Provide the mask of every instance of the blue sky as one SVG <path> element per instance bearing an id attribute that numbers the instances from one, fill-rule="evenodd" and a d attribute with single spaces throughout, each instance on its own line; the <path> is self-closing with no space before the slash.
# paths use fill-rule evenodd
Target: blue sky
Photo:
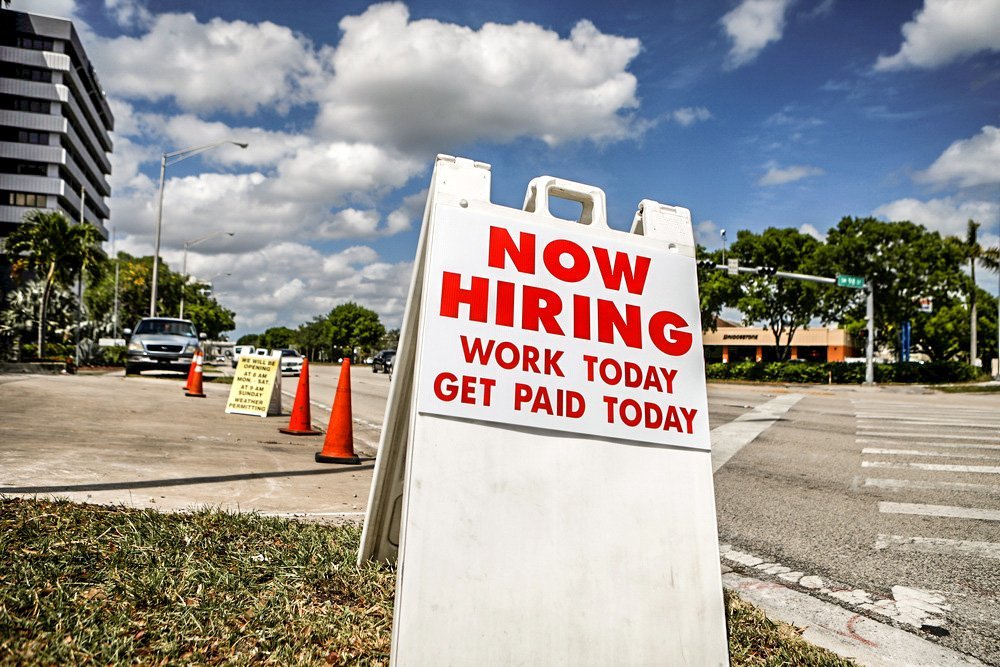
<path id="1" fill-rule="evenodd" d="M 12 8 L 73 18 L 116 112 L 112 215 L 118 249 L 152 255 L 159 154 L 228 138 L 250 142 L 249 149 L 220 148 L 167 168 L 162 257 L 179 271 L 184 242 L 218 231 L 230 231 L 190 248 L 188 273 L 214 282 L 219 300 L 237 312 L 237 335 L 281 325 L 293 327 L 349 299 L 373 308 L 391 328 L 400 322 L 433 155 L 447 152 L 492 164 L 494 203 L 520 207 L 528 180 L 543 173 L 596 185 L 607 191 L 610 225 L 626 230 L 639 200 L 646 198 L 690 208 L 699 241 L 711 250 L 721 246 L 719 231 L 791 226 L 821 237 L 846 215 L 918 222 L 946 234 L 963 234 L 969 217 L 982 223 L 982 241 L 997 244 L 1000 191 L 1000 0 L 741 0 L 612 3 L 483 1 L 382 3 L 305 1 L 14 0 Z M 982 272 L 984 287 L 996 294 L 996 275 Z"/>

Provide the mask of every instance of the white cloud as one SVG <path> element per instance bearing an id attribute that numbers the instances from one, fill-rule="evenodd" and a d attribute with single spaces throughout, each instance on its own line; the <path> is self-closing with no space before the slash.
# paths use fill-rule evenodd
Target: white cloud
<path id="1" fill-rule="evenodd" d="M 998 217 L 998 204 L 990 201 L 962 200 L 948 197 L 923 201 L 912 198 L 900 199 L 878 207 L 872 214 L 890 221 L 901 221 L 908 220 L 945 235 L 964 237 L 968 220 L 972 219 L 988 225 Z M 989 230 L 984 228 L 983 233 L 989 234 Z"/>
<path id="2" fill-rule="evenodd" d="M 710 250 L 723 247 L 719 228 L 714 221 L 708 220 L 703 220 L 694 225 L 695 242 Z"/>
<path id="3" fill-rule="evenodd" d="M 215 19 L 202 23 L 191 14 L 148 14 L 144 0 L 103 0 L 110 17 L 133 31 L 134 37 L 101 38 L 79 23 L 116 115 L 112 214 L 120 251 L 151 256 L 157 204 L 156 172 L 161 153 L 230 139 L 250 143 L 246 150 L 223 145 L 166 170 L 160 255 L 173 270 L 180 270 L 184 242 L 219 230 L 236 232 L 190 249 L 187 272 L 202 278 L 218 274 L 214 287 L 221 303 L 237 311 L 237 334 L 279 325 L 295 326 L 350 299 L 376 311 L 387 326 L 400 326 L 412 264 L 385 262 L 372 246 L 351 245 L 411 230 L 422 218 L 426 190 L 386 205 L 383 200 L 428 170 L 432 153 L 473 140 L 500 142 L 532 137 L 552 144 L 581 140 L 607 142 L 641 135 L 648 123 L 632 116 L 638 107 L 636 78 L 626 70 L 641 48 L 639 40 L 604 34 L 588 21 L 580 21 L 566 37 L 533 23 L 487 24 L 475 29 L 434 20 L 411 21 L 404 4 L 381 4 L 342 20 L 343 39 L 335 46 L 318 46 L 281 25 Z M 670 118 L 686 125 L 712 116 L 705 108 L 678 109 Z M 297 106 L 293 124 L 264 121 Z M 246 114 L 246 123 L 232 123 L 226 114 Z"/>
<path id="4" fill-rule="evenodd" d="M 798 232 L 811 236 L 820 242 L 825 241 L 826 235 L 822 233 L 813 225 L 808 223 L 804 223 L 799 228 Z"/>
<path id="5" fill-rule="evenodd" d="M 955 182 L 962 187 L 971 187 L 1000 182 L 1000 128 L 992 126 L 984 126 L 979 134 L 969 139 L 955 141 L 939 156 L 929 168 L 916 176 L 917 180 L 940 185 Z"/>
<path id="6" fill-rule="evenodd" d="M 192 14 L 163 14 L 156 17 L 148 32 L 138 38 L 124 37 L 101 39 L 88 51 L 110 92 L 131 99 L 160 100 L 171 97 L 182 109 L 202 112 L 220 110 L 250 114 L 266 106 L 285 112 L 291 104 L 305 102 L 308 98 L 306 82 L 319 74 L 319 66 L 310 42 L 287 28 L 268 22 L 252 24 L 241 21 L 228 22 L 217 18 L 201 24 Z"/>
<path id="7" fill-rule="evenodd" d="M 117 23 L 123 27 L 147 27 L 153 23 L 153 16 L 146 7 L 142 0 L 104 0 L 105 7 Z"/>
<path id="8" fill-rule="evenodd" d="M 358 16 L 346 17 L 339 23 L 344 36 L 330 57 L 335 76 L 319 94 L 321 109 L 316 125 L 324 136 L 393 145 L 407 151 L 437 150 L 477 139 L 504 142 L 523 137 L 537 137 L 552 145 L 577 139 L 618 140 L 639 132 L 627 114 L 637 107 L 636 78 L 625 69 L 641 48 L 638 40 L 603 34 L 588 21 L 579 21 L 566 39 L 538 25 L 521 22 L 510 25 L 487 23 L 477 30 L 429 19 L 410 21 L 407 7 L 400 3 L 375 4 Z"/>
<path id="9" fill-rule="evenodd" d="M 887 71 L 911 68 L 933 68 L 940 67 L 982 51 L 1000 52 L 1000 8 L 996 0 L 925 0 L 924 7 L 916 13 L 913 19 L 902 26 L 904 41 L 897 53 L 890 56 L 880 56 L 875 65 L 876 70 Z"/>
<path id="10" fill-rule="evenodd" d="M 328 143 L 324 142 L 306 146 L 277 165 L 277 178 L 270 189 L 272 195 L 297 200 L 323 201 L 337 203 L 349 195 L 359 196 L 365 194 L 371 197 L 401 186 L 427 165 L 421 160 L 393 153 L 374 144 L 341 142 Z"/>
<path id="11" fill-rule="evenodd" d="M 744 0 L 738 6 L 723 16 L 720 22 L 732 44 L 726 63 L 727 68 L 734 69 L 753 61 L 768 44 L 780 40 L 784 31 L 786 11 L 795 0 Z"/>
<path id="12" fill-rule="evenodd" d="M 697 122 L 705 121 L 713 117 L 711 113 L 706 107 L 685 107 L 674 110 L 671 115 L 674 121 L 685 127 L 689 126 Z"/>
<path id="13" fill-rule="evenodd" d="M 783 168 L 772 166 L 768 169 L 767 173 L 758 180 L 757 184 L 763 186 L 771 186 L 787 184 L 807 178 L 824 174 L 824 170 L 818 167 L 801 165 L 796 165 Z"/>
<path id="14" fill-rule="evenodd" d="M 29 11 L 32 13 L 62 18 L 70 19 L 76 21 L 77 3 L 73 0 L 31 0 L 30 7 L 24 6 L 20 6 L 22 3 L 16 3 L 11 8 L 20 11 Z"/>

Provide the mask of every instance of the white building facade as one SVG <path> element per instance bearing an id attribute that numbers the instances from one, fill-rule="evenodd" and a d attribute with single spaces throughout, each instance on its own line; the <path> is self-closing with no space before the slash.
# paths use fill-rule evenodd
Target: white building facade
<path id="1" fill-rule="evenodd" d="M 100 229 L 105 240 L 108 236 L 106 224 L 109 217 L 111 132 L 114 120 L 103 90 L 72 23 L 68 20 L 3 9 L 0 13 L 0 238 L 7 236 L 31 209 L 63 211 L 73 222 L 84 220 Z"/>

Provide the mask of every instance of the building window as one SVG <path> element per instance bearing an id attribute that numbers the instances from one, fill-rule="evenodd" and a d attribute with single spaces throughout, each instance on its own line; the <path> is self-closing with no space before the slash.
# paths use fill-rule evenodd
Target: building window
<path id="1" fill-rule="evenodd" d="M 54 46 L 53 40 L 41 38 L 33 36 L 19 35 L 16 39 L 15 45 L 20 48 L 35 50 L 52 51 Z"/>
<path id="2" fill-rule="evenodd" d="M 6 63 L 0 70 L 0 74 L 10 78 L 39 82 L 51 83 L 52 79 L 52 70 L 36 68 L 22 65 Z"/>
<path id="3" fill-rule="evenodd" d="M 47 202 L 47 195 L 34 193 L 12 192 L 6 192 L 4 199 L 9 206 L 20 206 L 36 208 L 46 208 Z"/>
<path id="4" fill-rule="evenodd" d="M 42 145 L 49 145 L 49 132 L 40 132 L 25 130 L 18 130 L 18 143 L 26 143 Z"/>
<path id="5" fill-rule="evenodd" d="M 47 100 L 11 96 L 7 95 L 0 95 L 0 108 L 17 111 L 45 114 L 49 114 L 51 109 L 51 102 Z"/>
<path id="6" fill-rule="evenodd" d="M 47 176 L 48 168 L 47 164 L 43 162 L 31 162 L 12 159 L 0 158 L 0 173 L 39 176 Z"/>

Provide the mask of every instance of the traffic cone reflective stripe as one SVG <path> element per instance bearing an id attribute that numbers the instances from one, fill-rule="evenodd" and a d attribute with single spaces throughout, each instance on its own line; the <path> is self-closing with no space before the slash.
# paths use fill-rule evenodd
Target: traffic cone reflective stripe
<path id="1" fill-rule="evenodd" d="M 308 359 L 304 359 L 300 373 L 299 380 L 289 424 L 287 428 L 279 428 L 280 432 L 293 435 L 322 435 L 322 431 L 312 429 L 309 382 L 309 372 Z"/>
<path id="2" fill-rule="evenodd" d="M 192 356 L 191 365 L 190 363 L 188 375 L 183 389 L 186 391 L 190 389 L 192 383 L 196 365 L 200 350 L 197 350 Z"/>
<path id="3" fill-rule="evenodd" d="M 360 458 L 354 453 L 353 444 L 353 435 L 350 376 L 350 361 L 345 358 L 342 363 L 341 371 L 322 452 L 316 452 L 315 457 L 316 462 L 348 464 L 360 464 Z"/>
<path id="4" fill-rule="evenodd" d="M 194 375 L 188 391 L 187 391 L 185 395 L 191 397 L 207 397 L 203 392 L 203 375 L 202 356 L 200 352 L 195 355 L 195 366 Z"/>

